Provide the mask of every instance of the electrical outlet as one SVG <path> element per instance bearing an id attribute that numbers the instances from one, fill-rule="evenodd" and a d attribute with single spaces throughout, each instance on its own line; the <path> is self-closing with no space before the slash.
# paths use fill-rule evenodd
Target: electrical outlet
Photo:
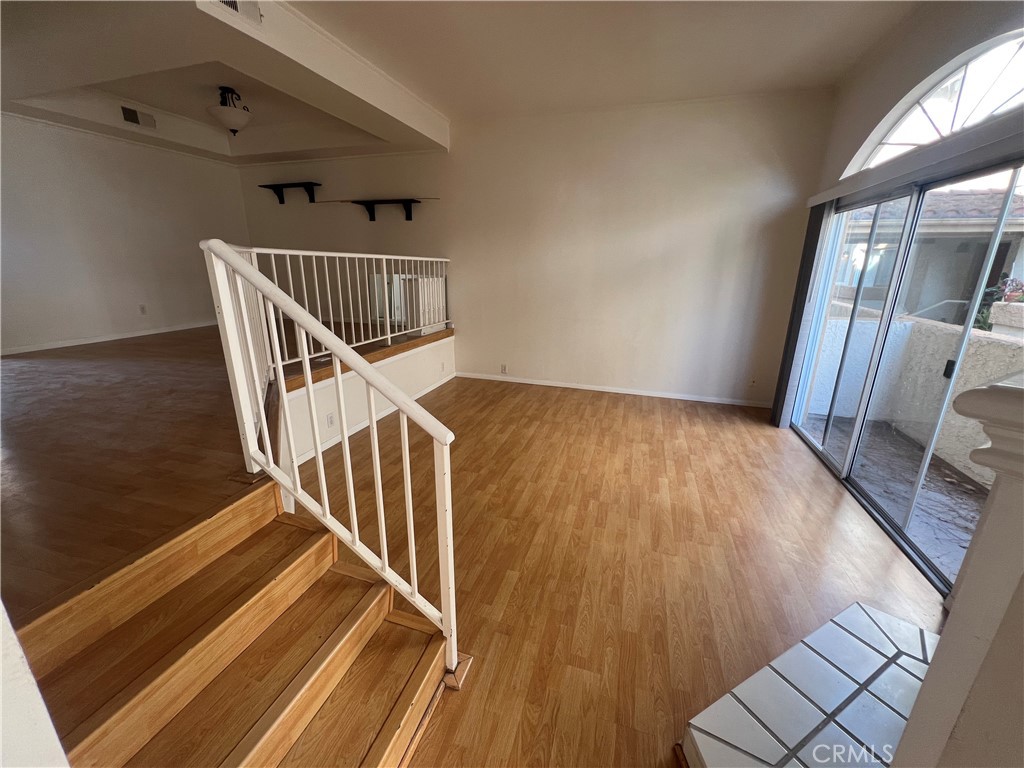
<path id="1" fill-rule="evenodd" d="M 500 367 L 500 373 L 503 374 L 507 374 L 508 372 L 506 363 L 502 363 Z"/>
<path id="2" fill-rule="evenodd" d="M 333 429 L 335 426 L 335 412 L 329 412 L 326 416 L 326 425 L 327 429 Z"/>
<path id="3" fill-rule="evenodd" d="M 441 368 L 441 372 L 444 373 L 446 370 L 446 365 L 445 361 L 441 361 L 441 365 L 440 363 Z"/>
<path id="4" fill-rule="evenodd" d="M 141 316 L 142 315 L 147 315 L 147 308 L 146 304 L 139 304 L 138 307 Z"/>

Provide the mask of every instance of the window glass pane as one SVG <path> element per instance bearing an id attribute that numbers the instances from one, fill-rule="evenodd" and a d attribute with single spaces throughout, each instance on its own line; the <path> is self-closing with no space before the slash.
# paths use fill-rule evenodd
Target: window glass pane
<path id="1" fill-rule="evenodd" d="M 920 106 L 916 106 L 900 123 L 887 139 L 889 143 L 920 145 L 932 142 L 940 138 L 939 134 Z"/>
<path id="2" fill-rule="evenodd" d="M 944 415 L 920 495 L 907 528 L 907 533 L 951 581 L 956 577 L 994 479 L 994 472 L 970 461 L 970 451 L 989 442 L 979 423 L 960 415 L 949 406 Z M 1024 273 L 1021 243 L 1024 226 L 1024 180 L 1016 186 L 1010 213 L 986 279 L 982 301 L 974 317 L 966 348 L 953 385 L 953 398 L 970 389 L 1003 379 L 1024 369 L 1024 314 L 1020 313 Z M 983 231 L 984 221 L 978 218 L 978 232 Z"/>
<path id="3" fill-rule="evenodd" d="M 909 196 L 881 204 L 875 233 L 865 260 L 863 281 L 860 287 L 852 328 L 848 333 L 831 421 L 826 434 L 823 447 L 839 465 L 843 464 L 852 439 L 855 419 L 862 396 L 883 310 L 892 280 L 896 257 L 909 205 Z"/>
<path id="4" fill-rule="evenodd" d="M 853 302 L 862 270 L 865 264 L 867 244 L 876 206 L 871 205 L 839 214 L 833 220 L 833 231 L 837 233 L 834 239 L 833 266 L 828 285 L 826 302 L 814 353 L 813 367 L 803 405 L 803 411 L 796 422 L 819 446 L 824 436 L 826 418 L 828 414 L 850 319 Z"/>
<path id="5" fill-rule="evenodd" d="M 1017 92 L 1014 96 L 1007 100 L 1003 105 L 996 109 L 995 113 L 998 114 L 1004 113 L 1014 108 L 1019 107 L 1024 103 L 1024 90 Z"/>
<path id="6" fill-rule="evenodd" d="M 927 474 L 912 521 L 911 510 L 926 452 L 943 417 L 946 396 L 966 325 L 975 323 L 969 315 L 971 303 L 990 270 L 986 260 L 991 239 L 1011 175 L 1009 171 L 928 190 L 922 201 L 922 207 L 871 394 L 864 429 L 850 475 L 899 526 L 921 519 L 912 540 L 950 577 L 960 565 L 950 547 L 960 524 L 972 514 L 965 505 L 966 494 L 950 494 L 954 488 L 970 488 L 975 497 L 983 498 L 960 459 L 937 449 L 935 463 L 942 468 L 942 475 Z M 1008 362 L 1005 350 L 991 356 L 991 364 L 997 368 Z"/>
<path id="7" fill-rule="evenodd" d="M 1021 47 L 1019 41 L 1010 41 L 977 58 L 968 65 L 964 80 L 956 117 L 954 121 L 954 130 L 959 130 L 978 108 L 979 104 L 989 91 L 992 86 L 1006 71 L 1011 60 Z M 989 109 L 986 114 L 975 118 L 975 121 L 982 119 L 988 114 Z"/>
<path id="8" fill-rule="evenodd" d="M 923 107 L 938 130 L 944 136 L 951 132 L 952 125 L 964 72 L 962 68 L 931 92 L 922 102 Z"/>
<path id="9" fill-rule="evenodd" d="M 882 144 L 875 153 L 867 165 L 867 167 L 875 167 L 909 151 L 915 148 L 917 145 L 887 144 Z"/>
<path id="10" fill-rule="evenodd" d="M 1018 50 L 1006 67 L 980 100 L 976 108 L 965 122 L 965 126 L 974 125 L 983 121 L 998 111 L 1005 111 L 1005 103 L 1021 90 L 1024 85 L 1024 52 Z"/>

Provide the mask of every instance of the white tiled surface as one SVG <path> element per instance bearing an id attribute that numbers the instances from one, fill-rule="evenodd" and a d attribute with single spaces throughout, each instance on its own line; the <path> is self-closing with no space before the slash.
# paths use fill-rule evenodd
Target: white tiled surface
<path id="1" fill-rule="evenodd" d="M 786 749 L 761 726 L 750 715 L 731 694 L 727 694 L 690 721 L 691 725 L 724 741 L 772 765 L 779 761 L 786 753 Z"/>
<path id="2" fill-rule="evenodd" d="M 887 659 L 863 641 L 858 639 L 843 629 L 830 622 L 807 637 L 804 642 L 849 675 L 858 682 L 862 683 L 884 664 Z"/>
<path id="3" fill-rule="evenodd" d="M 856 603 L 691 720 L 683 746 L 691 768 L 757 765 L 756 757 L 767 765 L 789 768 L 813 768 L 826 765 L 887 765 L 898 744 L 938 637 L 870 607 Z"/>
<path id="4" fill-rule="evenodd" d="M 837 715 L 836 721 L 859 741 L 873 750 L 875 754 L 884 757 L 891 757 L 899 741 L 906 723 L 905 719 L 896 713 L 869 692 L 865 691 L 860 694 Z"/>
<path id="5" fill-rule="evenodd" d="M 922 644 L 921 629 L 904 621 L 867 606 L 865 606 L 865 610 L 893 642 L 898 646 L 901 651 L 921 660 L 928 662 Z"/>
<path id="6" fill-rule="evenodd" d="M 768 666 L 736 687 L 733 692 L 750 711 L 788 747 L 795 747 L 821 721 L 821 711 Z"/>
<path id="7" fill-rule="evenodd" d="M 876 650 L 888 657 L 894 654 L 898 650 L 895 646 L 870 617 L 860 605 L 855 603 L 832 620 L 836 623 L 849 630 L 868 643 Z"/>
<path id="8" fill-rule="evenodd" d="M 862 746 L 858 744 L 834 724 L 830 723 L 798 753 L 798 758 L 808 766 L 882 766 Z M 707 763 L 709 768 L 713 764 Z"/>
<path id="9" fill-rule="evenodd" d="M 802 643 L 790 649 L 770 664 L 775 670 L 791 682 L 810 699 L 825 711 L 832 711 L 855 692 L 857 684 Z"/>
<path id="10" fill-rule="evenodd" d="M 897 659 L 897 664 L 908 671 L 922 681 L 928 668 L 926 664 L 910 657 L 905 656 Z"/>
<path id="11" fill-rule="evenodd" d="M 894 664 L 889 667 L 869 686 L 869 690 L 906 718 L 909 718 L 910 712 L 920 688 L 921 681 L 903 669 L 898 665 Z"/>
<path id="12" fill-rule="evenodd" d="M 707 765 L 728 765 L 737 768 L 763 768 L 764 763 L 736 750 L 720 741 L 696 731 L 692 731 L 693 746 L 699 750 Z"/>

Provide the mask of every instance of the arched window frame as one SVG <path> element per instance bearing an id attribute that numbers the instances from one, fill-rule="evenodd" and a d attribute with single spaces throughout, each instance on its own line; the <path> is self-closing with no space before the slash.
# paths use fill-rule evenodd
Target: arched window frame
<path id="1" fill-rule="evenodd" d="M 841 176 L 841 181 L 860 172 L 873 169 L 867 165 L 875 152 L 890 134 L 911 111 L 936 88 L 963 67 L 992 50 L 1024 34 L 1024 29 L 1016 29 L 990 39 L 965 51 L 929 76 L 906 94 L 877 125 L 855 154 Z M 1004 115 L 993 115 L 977 124 L 953 132 L 933 142 L 921 145 L 891 160 L 873 167 L 877 168 L 890 164 L 894 160 L 911 156 L 925 148 L 944 144 L 950 139 L 956 137 L 962 139 L 957 143 L 961 145 L 968 143 L 962 140 L 973 135 L 980 135 L 978 130 Z"/>

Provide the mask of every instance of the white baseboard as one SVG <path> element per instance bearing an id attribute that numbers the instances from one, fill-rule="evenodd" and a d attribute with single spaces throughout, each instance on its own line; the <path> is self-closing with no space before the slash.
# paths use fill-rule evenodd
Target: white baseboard
<path id="1" fill-rule="evenodd" d="M 212 320 L 138 331 L 45 343 L 34 345 L 28 345 L 2 349 L 0 355 L 5 356 L 38 351 L 112 341 L 170 332 L 186 330 L 217 325 L 217 320 Z"/>
<path id="2" fill-rule="evenodd" d="M 602 386 L 577 383 L 568 383 L 545 380 L 528 379 L 503 375 L 482 374 L 465 372 L 458 372 L 456 376 L 465 378 L 507 382 L 602 392 L 708 403 L 765 408 L 770 408 L 770 402 L 729 398 L 723 398 L 700 395 Z"/>

